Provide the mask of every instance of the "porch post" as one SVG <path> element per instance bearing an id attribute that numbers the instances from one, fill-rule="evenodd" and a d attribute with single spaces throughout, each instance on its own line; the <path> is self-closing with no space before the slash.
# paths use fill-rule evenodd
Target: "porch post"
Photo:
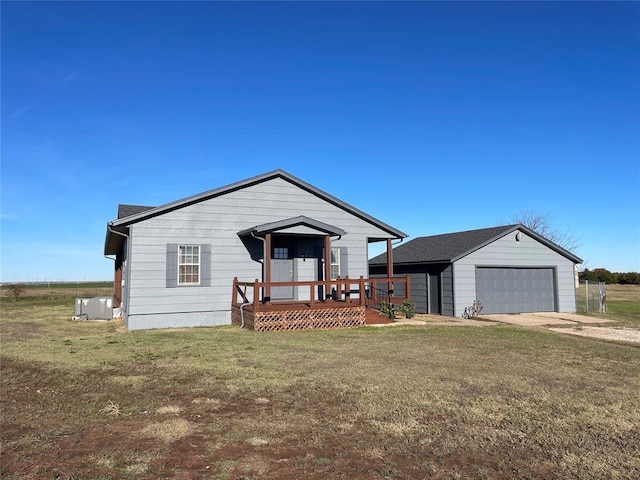
<path id="1" fill-rule="evenodd" d="M 114 280 L 114 307 L 120 307 L 122 302 L 122 268 L 121 266 L 115 269 Z"/>
<path id="2" fill-rule="evenodd" d="M 387 239 L 387 276 L 391 278 L 393 275 L 393 262 L 392 243 L 392 239 Z M 391 297 L 393 294 L 393 284 L 390 280 L 388 283 L 388 290 Z"/>
<path id="3" fill-rule="evenodd" d="M 325 251 L 324 260 L 325 263 L 324 268 L 324 277 L 325 282 L 330 281 L 331 279 L 331 241 L 329 235 L 324 236 L 324 253 Z M 325 286 L 325 299 L 330 298 L 330 284 L 326 283 Z"/>
<path id="4" fill-rule="evenodd" d="M 259 308 L 259 297 L 260 297 L 259 293 L 259 289 L 258 285 L 259 285 L 258 279 L 255 279 L 253 289 L 253 311 L 254 315 L 258 312 Z"/>
<path id="5" fill-rule="evenodd" d="M 233 306 L 238 304 L 237 299 L 237 285 L 238 281 L 237 277 L 234 277 L 233 281 L 232 292 L 232 306 Z"/>
<path id="6" fill-rule="evenodd" d="M 264 281 L 266 285 L 265 288 L 265 295 L 263 299 L 266 302 L 270 302 L 271 285 L 271 267 L 270 262 L 271 258 L 271 233 L 266 233 L 265 237 L 264 248 L 265 249 L 263 257 L 264 265 Z"/>
<path id="7" fill-rule="evenodd" d="M 114 293 L 113 295 L 114 307 L 121 307 L 122 301 L 122 290 L 123 258 L 122 249 L 116 256 L 116 259 L 114 263 L 115 267 L 114 280 Z"/>

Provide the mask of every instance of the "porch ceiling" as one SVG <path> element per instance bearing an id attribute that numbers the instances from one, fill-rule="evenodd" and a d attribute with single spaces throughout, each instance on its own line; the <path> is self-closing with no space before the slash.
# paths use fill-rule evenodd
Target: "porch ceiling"
<path id="1" fill-rule="evenodd" d="M 304 216 L 299 216 L 259 225 L 242 230 L 238 232 L 238 236 L 248 235 L 252 233 L 256 235 L 262 235 L 290 229 L 295 227 L 304 226 L 320 233 L 327 235 L 331 235 L 342 236 L 346 234 L 344 230 L 329 224 Z"/>

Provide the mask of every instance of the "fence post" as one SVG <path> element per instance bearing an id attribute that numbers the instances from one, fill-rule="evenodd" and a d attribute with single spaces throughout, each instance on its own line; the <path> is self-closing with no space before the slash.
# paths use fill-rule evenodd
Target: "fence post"
<path id="1" fill-rule="evenodd" d="M 588 280 L 585 280 L 585 291 L 586 307 L 586 311 L 588 314 L 589 310 L 589 295 Z"/>

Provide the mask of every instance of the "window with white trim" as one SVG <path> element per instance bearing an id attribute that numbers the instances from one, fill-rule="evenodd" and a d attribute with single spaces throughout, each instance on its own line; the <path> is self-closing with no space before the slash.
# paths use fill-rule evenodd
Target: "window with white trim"
<path id="1" fill-rule="evenodd" d="M 180 245 L 178 251 L 178 285 L 198 285 L 200 282 L 200 245 Z"/>
<path id="2" fill-rule="evenodd" d="M 338 276 L 340 276 L 341 269 L 340 266 L 340 248 L 331 248 L 331 279 L 337 279 Z"/>

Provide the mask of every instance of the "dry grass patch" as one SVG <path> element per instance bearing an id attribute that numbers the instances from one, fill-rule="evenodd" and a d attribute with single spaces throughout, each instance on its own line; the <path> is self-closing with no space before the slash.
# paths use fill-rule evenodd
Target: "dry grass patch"
<path id="1" fill-rule="evenodd" d="M 193 423 L 183 419 L 177 418 L 151 424 L 143 428 L 139 433 L 140 436 L 153 438 L 168 443 L 174 442 L 190 435 L 196 431 L 196 425 Z"/>
<path id="2" fill-rule="evenodd" d="M 122 386 L 131 387 L 137 387 L 143 385 L 147 381 L 147 377 L 142 375 L 131 375 L 121 376 L 117 375 L 109 377 L 110 381 Z"/>
<path id="3" fill-rule="evenodd" d="M 192 403 L 198 405 L 203 404 L 207 406 L 209 408 L 213 410 L 216 410 L 220 408 L 222 404 L 222 401 L 216 398 L 203 397 L 193 398 Z"/>
<path id="4" fill-rule="evenodd" d="M 270 443 L 268 439 L 257 437 L 253 437 L 249 439 L 248 438 L 247 443 L 252 446 L 261 446 L 266 445 Z"/>
<path id="5" fill-rule="evenodd" d="M 640 285 L 628 285 L 610 284 L 606 285 L 607 295 L 615 301 L 640 302 Z"/>
<path id="6" fill-rule="evenodd" d="M 176 415 L 180 413 L 181 413 L 182 409 L 181 408 L 177 406 L 170 405 L 168 406 L 163 406 L 157 409 L 156 413 L 160 415 Z"/>
<path id="7" fill-rule="evenodd" d="M 122 413 L 119 406 L 112 401 L 110 399 L 108 403 L 101 411 L 101 412 L 107 415 L 114 416 L 120 416 Z"/>
<path id="8" fill-rule="evenodd" d="M 265 475 L 269 470 L 269 458 L 256 454 L 243 457 L 239 460 L 236 466 L 237 470 L 244 474 L 261 477 Z"/>

